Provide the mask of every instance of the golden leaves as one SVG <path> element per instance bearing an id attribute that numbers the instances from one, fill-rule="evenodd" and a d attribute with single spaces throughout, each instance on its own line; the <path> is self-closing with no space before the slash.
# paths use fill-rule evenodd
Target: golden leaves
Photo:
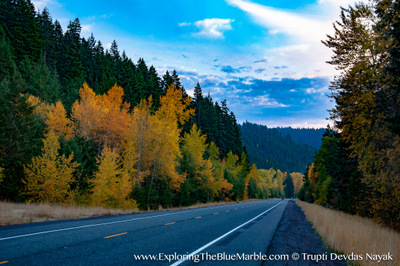
<path id="1" fill-rule="evenodd" d="M 75 102 L 72 107 L 72 119 L 74 122 L 74 129 L 77 134 L 82 136 L 86 139 L 93 139 L 102 146 L 107 146 L 118 149 L 120 148 L 122 143 L 125 138 L 125 133 L 128 127 L 129 117 L 128 111 L 129 109 L 129 105 L 123 102 L 123 89 L 119 86 L 113 86 L 105 95 L 96 95 L 91 88 L 90 89 L 86 83 L 80 90 L 80 101 Z"/>
<path id="2" fill-rule="evenodd" d="M 79 165 L 71 160 L 73 160 L 73 153 L 68 158 L 64 155 L 59 155 L 58 151 L 60 147 L 60 144 L 54 131 L 50 131 L 47 136 L 43 141 L 44 146 L 42 150 L 42 155 L 32 159 L 32 164 L 25 165 L 24 167 L 26 175 L 26 195 L 30 196 L 32 201 L 38 202 L 43 201 L 53 203 L 65 203 L 71 201 L 73 194 L 70 190 L 70 183 L 72 180 L 74 172 Z"/>

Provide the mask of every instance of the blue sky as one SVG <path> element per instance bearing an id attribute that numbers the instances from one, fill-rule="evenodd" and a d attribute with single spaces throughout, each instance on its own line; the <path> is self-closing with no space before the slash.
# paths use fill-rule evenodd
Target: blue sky
<path id="1" fill-rule="evenodd" d="M 129 0 L 120 1 L 88 0 L 84 1 L 70 0 L 32 0 L 38 10 L 48 7 L 53 18 L 58 20 L 65 30 L 70 20 L 79 17 L 82 27 L 82 36 L 87 37 L 92 33 L 107 48 L 115 38 L 121 52 L 125 50 L 126 54 L 136 62 L 141 56 L 149 66 L 153 64 L 161 77 L 166 71 L 176 69 L 186 90 L 191 94 L 196 83 L 200 82 L 204 94 L 210 93 L 213 99 L 219 101 L 226 99 L 229 107 L 235 114 L 239 122 L 248 121 L 270 126 L 323 127 L 327 125 L 328 109 L 334 107 L 328 96 L 328 87 L 335 74 L 339 74 L 333 67 L 325 63 L 333 53 L 321 43 L 327 34 L 332 34 L 332 23 L 339 18 L 340 6 L 346 7 L 355 0 L 175 0 Z"/>

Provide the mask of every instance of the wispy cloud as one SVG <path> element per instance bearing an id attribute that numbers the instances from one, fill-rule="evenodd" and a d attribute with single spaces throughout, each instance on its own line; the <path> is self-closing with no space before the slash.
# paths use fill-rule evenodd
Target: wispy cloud
<path id="1" fill-rule="evenodd" d="M 318 3 L 321 4 L 332 4 L 337 6 L 338 5 L 343 6 L 341 7 L 346 7 L 351 4 L 353 4 L 359 1 L 353 0 L 318 0 Z"/>
<path id="2" fill-rule="evenodd" d="M 200 31 L 192 34 L 193 36 L 200 37 L 216 39 L 217 38 L 224 38 L 223 33 L 228 30 L 232 29 L 231 23 L 235 22 L 234 21 L 233 19 L 225 19 L 214 18 L 210 19 L 206 19 L 198 21 L 197 20 L 194 24 Z"/>
<path id="3" fill-rule="evenodd" d="M 95 24 L 93 23 L 91 24 L 82 24 L 81 27 L 81 31 L 83 35 L 85 35 L 90 34 L 93 30 L 93 28 Z"/>
<path id="4" fill-rule="evenodd" d="M 335 68 L 325 63 L 331 58 L 331 51 L 322 44 L 320 40 L 325 40 L 327 34 L 331 34 L 333 30 L 332 22 L 338 19 L 340 5 L 345 6 L 352 4 L 355 0 L 320 0 L 312 7 L 321 14 L 329 14 L 325 16 L 317 16 L 313 14 L 299 13 L 292 11 L 283 10 L 245 0 L 225 0 L 231 5 L 238 8 L 251 16 L 255 23 L 267 29 L 269 33 L 274 35 L 279 34 L 284 36 L 291 44 L 282 44 L 273 48 L 266 48 L 264 56 L 270 62 L 274 62 L 275 64 L 290 65 L 292 73 L 286 73 L 287 77 L 295 78 L 323 76 L 332 76 L 337 73 Z M 253 62 L 256 63 L 260 62 L 260 60 Z"/>
<path id="5" fill-rule="evenodd" d="M 49 5 L 55 1 L 53 0 L 34 0 L 32 1 L 31 1 L 34 5 L 37 11 L 38 10 L 42 10 Z"/>
<path id="6" fill-rule="evenodd" d="M 323 36 L 325 36 L 327 28 L 329 28 L 331 24 L 331 20 L 323 21 L 309 18 L 303 15 L 280 10 L 270 7 L 242 0 L 227 0 L 230 4 L 237 7 L 251 15 L 257 23 L 269 29 L 271 33 L 275 34 L 280 33 L 287 34 L 299 38 L 319 42 Z"/>
<path id="7" fill-rule="evenodd" d="M 250 98 L 251 105 L 252 104 L 256 106 L 261 106 L 266 108 L 270 108 L 272 107 L 277 108 L 288 107 L 288 105 L 283 104 L 276 101 L 277 100 L 272 99 L 267 95 L 261 95 L 263 96 L 254 97 Z"/>
<path id="8" fill-rule="evenodd" d="M 63 5 L 56 0 L 31 0 L 31 2 L 34 6 L 36 11 L 42 11 L 45 9 L 43 8 L 48 8 L 50 10 L 50 14 L 53 9 L 62 7 Z"/>
<path id="9" fill-rule="evenodd" d="M 192 23 L 189 23 L 183 22 L 178 24 L 179 27 L 183 27 L 192 25 Z"/>

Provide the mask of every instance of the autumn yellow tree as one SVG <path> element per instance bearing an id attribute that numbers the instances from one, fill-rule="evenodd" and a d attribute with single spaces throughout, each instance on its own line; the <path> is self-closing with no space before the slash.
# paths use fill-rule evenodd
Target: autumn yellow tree
<path id="1" fill-rule="evenodd" d="M 72 121 L 68 118 L 66 110 L 61 101 L 58 101 L 54 104 L 48 104 L 37 97 L 30 95 L 28 98 L 28 102 L 35 107 L 35 113 L 39 115 L 43 120 L 47 128 L 47 131 L 52 131 L 59 137 L 63 137 L 67 140 L 73 136 Z"/>
<path id="2" fill-rule="evenodd" d="M 135 169 L 135 177 L 134 179 L 135 185 L 139 187 L 145 176 L 149 175 L 154 156 L 154 152 L 156 141 L 155 142 L 157 119 L 151 112 L 152 106 L 152 97 L 150 96 L 148 100 L 144 99 L 135 107 L 129 121 L 128 130 L 126 134 L 126 138 L 124 162 L 124 167 L 128 169 L 127 167 L 131 168 L 130 172 L 132 173 L 134 167 Z"/>
<path id="3" fill-rule="evenodd" d="M 129 118 L 129 104 L 123 102 L 123 97 L 124 93 L 122 87 L 115 85 L 105 94 L 97 96 L 97 104 L 103 107 L 103 118 L 100 122 L 99 128 L 97 128 L 97 134 L 100 142 L 105 146 L 119 149 L 124 138 L 128 128 Z"/>
<path id="4" fill-rule="evenodd" d="M 43 141 L 44 146 L 42 150 L 42 155 L 32 159 L 32 164 L 24 165 L 26 176 L 26 194 L 30 199 L 30 201 L 36 202 L 65 203 L 71 201 L 73 198 L 73 193 L 70 189 L 70 183 L 72 180 L 74 172 L 79 165 L 73 161 L 73 153 L 68 158 L 63 155 L 59 155 L 60 144 L 54 131 L 50 131 L 47 136 Z"/>
<path id="5" fill-rule="evenodd" d="M 273 184 L 273 178 L 277 172 L 272 168 L 268 170 L 264 169 L 259 169 L 257 170 L 261 185 L 263 188 L 263 196 L 264 198 L 268 198 L 271 197 L 272 193 L 271 192 Z"/>
<path id="6" fill-rule="evenodd" d="M 101 121 L 104 117 L 104 111 L 101 105 L 99 105 L 94 92 L 85 82 L 79 92 L 80 97 L 80 101 L 77 101 L 73 104 L 71 117 L 74 122 L 74 129 L 77 134 L 83 137 L 87 140 L 91 138 L 95 138 L 97 129 L 101 123 Z"/>
<path id="7" fill-rule="evenodd" d="M 207 149 L 207 151 L 208 155 L 213 167 L 213 174 L 215 181 L 217 189 L 216 193 L 219 194 L 219 199 L 228 201 L 230 196 L 231 196 L 231 192 L 233 188 L 233 184 L 229 183 L 227 179 L 225 177 L 225 167 L 222 162 L 221 162 L 219 157 L 220 157 L 219 149 L 213 141 L 212 140 Z"/>
<path id="8" fill-rule="evenodd" d="M 297 194 L 300 190 L 304 183 L 304 179 L 303 181 L 304 176 L 303 174 L 294 172 L 295 173 L 290 173 L 291 178 L 292 177 L 294 185 L 294 192 L 297 196 Z"/>
<path id="9" fill-rule="evenodd" d="M 129 175 L 125 174 L 121 166 L 120 158 L 118 153 L 107 147 L 105 147 L 100 158 L 98 160 L 99 168 L 95 175 L 93 182 L 94 187 L 92 197 L 92 205 L 117 208 L 128 208 L 135 207 L 135 202 L 128 197 L 132 189 L 131 182 L 129 179 Z"/>
<path id="10" fill-rule="evenodd" d="M 246 177 L 247 174 L 245 170 L 243 165 L 239 163 L 239 156 L 234 154 L 232 151 L 229 151 L 226 157 L 222 162 L 225 168 L 225 174 L 227 181 L 233 185 L 233 189 L 232 190 L 234 194 L 234 198 L 238 199 L 242 199 L 245 195 Z"/>
<path id="11" fill-rule="evenodd" d="M 250 172 L 246 175 L 245 182 L 245 188 L 244 192 L 243 199 L 246 200 L 250 197 L 253 198 L 262 198 L 261 192 L 264 190 L 264 186 L 263 188 L 264 183 L 260 178 L 258 174 L 257 167 L 254 163 L 251 167 Z"/>
<path id="12" fill-rule="evenodd" d="M 73 135 L 72 124 L 71 120 L 67 117 L 67 113 L 66 110 L 60 100 L 54 104 L 50 105 L 49 110 L 47 114 L 45 119 L 45 123 L 49 131 L 54 131 L 55 135 L 59 137 L 63 137 L 67 140 L 71 138 Z"/>
<path id="13" fill-rule="evenodd" d="M 178 124 L 183 124 L 194 114 L 194 110 L 189 108 L 191 100 L 190 97 L 183 99 L 181 90 L 175 88 L 173 84 L 168 87 L 165 95 L 160 98 L 160 107 L 155 114 L 155 120 L 153 124 L 155 145 L 153 154 L 150 181 L 147 198 L 147 208 L 149 208 L 150 193 L 153 183 L 159 178 L 167 179 L 172 189 L 177 191 L 184 180 L 184 176 L 177 173 L 178 160 L 181 156 L 179 145 L 180 129 L 178 128 Z"/>
<path id="14" fill-rule="evenodd" d="M 204 154 L 207 149 L 206 138 L 208 137 L 205 135 L 201 135 L 200 129 L 197 128 L 196 124 L 194 124 L 191 129 L 190 133 L 185 133 L 182 142 L 182 158 L 180 166 L 182 170 L 187 173 L 187 180 L 193 184 L 191 185 L 198 186 L 194 189 L 198 190 L 202 190 L 207 194 L 207 203 L 211 197 L 218 189 L 216 181 L 213 174 L 213 169 L 212 164 L 210 159 L 204 159 Z"/>

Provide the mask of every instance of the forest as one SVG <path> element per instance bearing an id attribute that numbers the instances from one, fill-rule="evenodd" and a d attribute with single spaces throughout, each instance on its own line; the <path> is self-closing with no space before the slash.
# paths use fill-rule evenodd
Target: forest
<path id="1" fill-rule="evenodd" d="M 333 57 L 329 63 L 335 66 L 340 72 L 331 85 L 331 96 L 336 106 L 330 111 L 331 119 L 335 121 L 334 129 L 327 128 L 321 146 L 312 164 L 308 166 L 303 187 L 298 195 L 300 199 L 359 215 L 369 217 L 394 229 L 400 230 L 400 75 L 400 1 L 379 0 L 366 4 L 360 3 L 341 10 L 340 20 L 334 24 L 335 33 L 322 42 L 333 51 Z"/>
<path id="2" fill-rule="evenodd" d="M 65 32 L 57 20 L 53 21 L 47 9 L 37 12 L 29 0 L 5 0 L 0 2 L 0 199 L 17 202 L 42 202 L 126 208 L 155 209 L 161 207 L 184 206 L 202 202 L 290 196 L 299 191 L 303 181 L 301 174 L 259 169 L 249 162 L 246 149 L 242 142 L 240 128 L 233 113 L 228 109 L 226 101 L 214 102 L 210 95 L 204 96 L 200 84 L 195 87 L 193 98 L 188 95 L 175 70 L 168 71 L 160 78 L 154 66 L 148 67 L 142 57 L 135 64 L 124 51 L 120 52 L 116 40 L 108 50 L 92 35 L 87 39 L 80 36 L 81 26 L 78 18 L 71 20 Z"/>
<path id="3" fill-rule="evenodd" d="M 324 135 L 325 129 L 323 128 L 303 128 L 281 127 L 276 127 L 277 131 L 281 133 L 283 137 L 285 137 L 289 135 L 295 142 L 308 145 L 309 146 L 314 148 L 319 149 L 322 143 L 323 133 Z"/>
<path id="4" fill-rule="evenodd" d="M 254 124 L 255 123 L 245 122 L 240 127 L 243 141 L 248 151 L 249 160 L 260 168 L 267 169 L 273 168 L 288 172 L 304 172 L 308 164 L 309 164 L 313 161 L 318 144 L 322 138 L 322 135 L 313 133 L 321 130 L 307 129 L 277 128 L 268 128 L 267 126 Z M 312 143 L 317 147 L 312 147 L 299 141 L 293 141 L 292 136 L 296 137 L 298 140 L 303 139 L 305 142 Z"/>

